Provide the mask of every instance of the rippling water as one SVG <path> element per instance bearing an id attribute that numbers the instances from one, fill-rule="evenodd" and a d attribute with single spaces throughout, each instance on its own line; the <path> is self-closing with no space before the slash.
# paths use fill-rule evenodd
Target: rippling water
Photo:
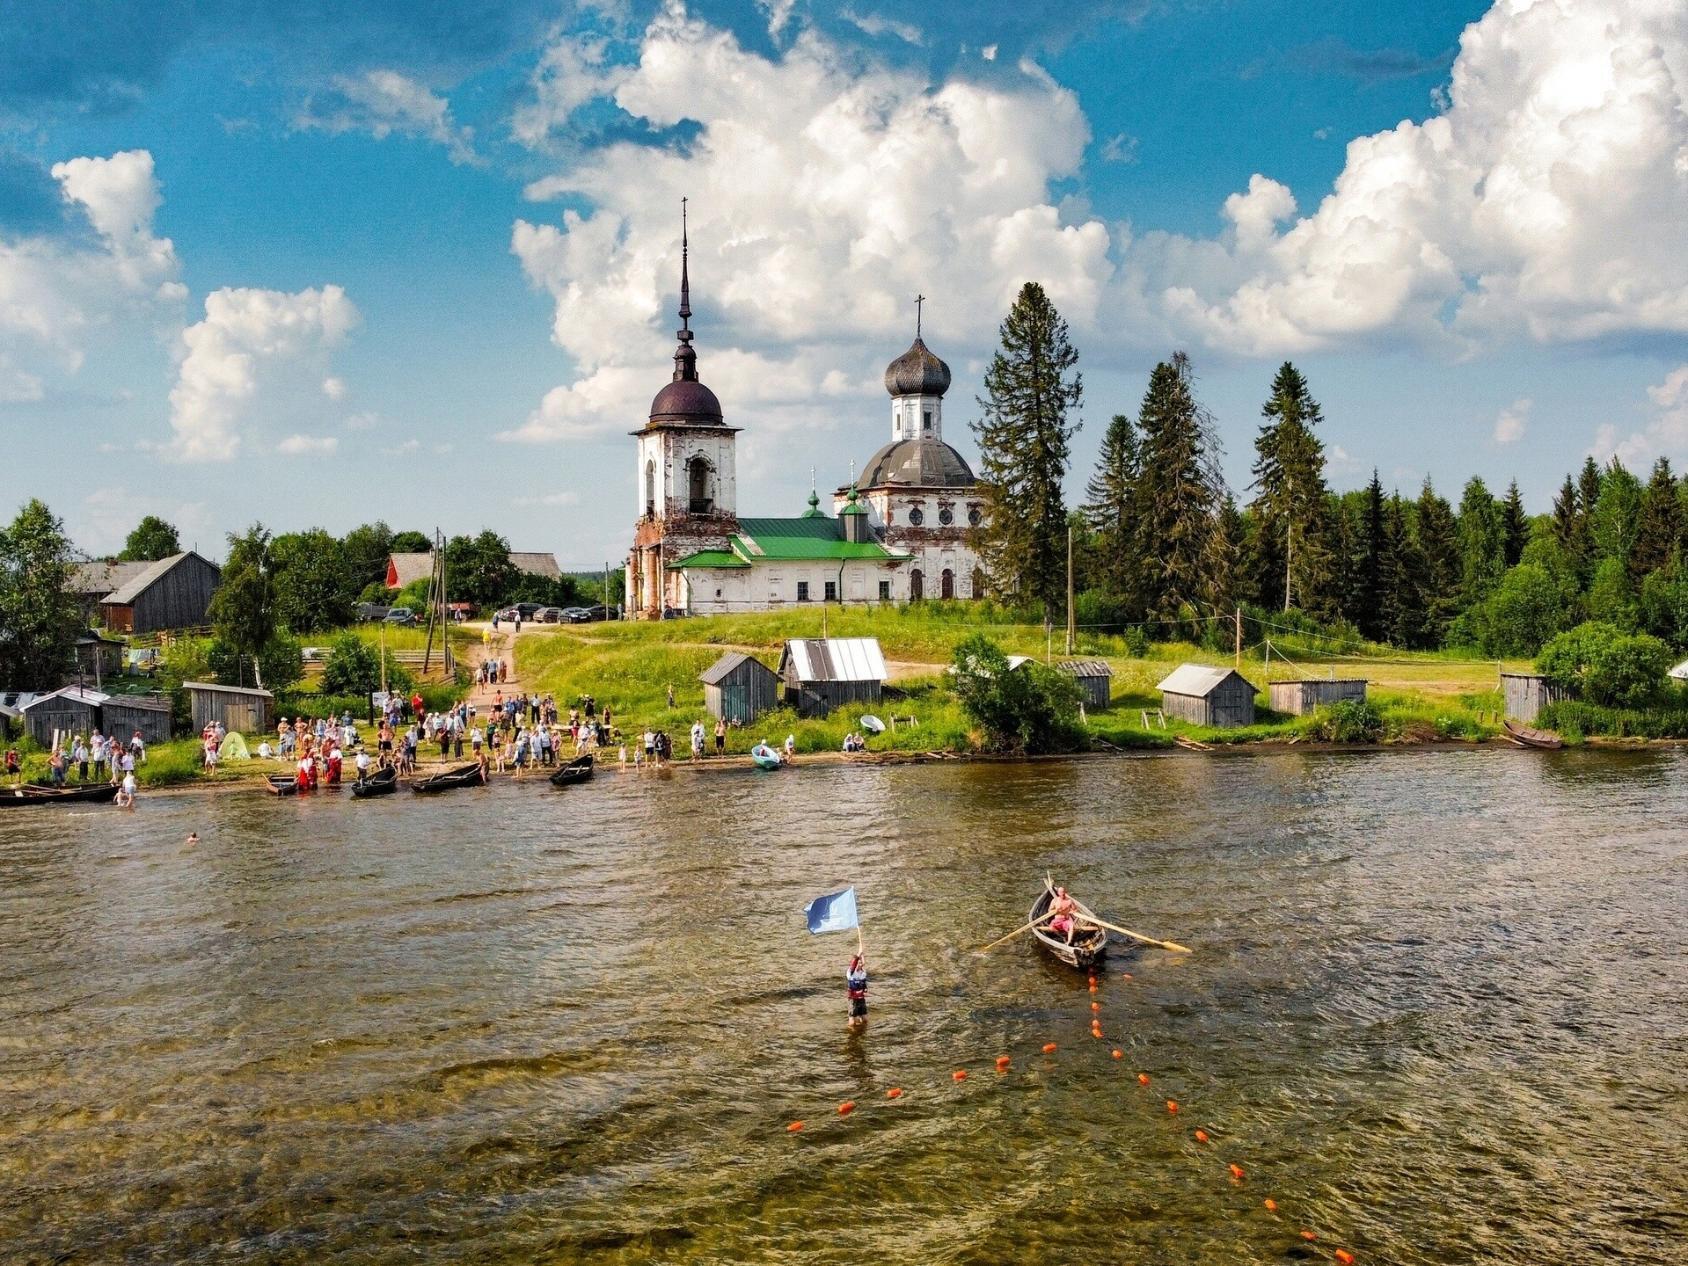
<path id="1" fill-rule="evenodd" d="M 558 794 L 538 783 L 426 799 L 275 801 L 255 793 L 145 798 L 135 813 L 10 810 L 0 816 L 0 1251 L 4 1261 L 271 1262 L 1261 1262 L 1321 1260 L 1343 1245 L 1365 1263 L 1687 1262 L 1688 972 L 1682 942 L 1688 898 L 1683 754 L 1454 752 L 870 767 L 613 777 Z M 1016 941 L 982 958 L 971 950 L 1020 923 L 1046 869 L 1119 922 L 1196 946 L 1195 955 L 1116 950 L 1097 993 L 1107 1040 L 1090 1038 L 1087 983 Z M 800 907 L 817 893 L 856 884 L 874 973 L 871 1028 L 846 1034 L 841 974 L 853 939 L 806 935 Z"/>

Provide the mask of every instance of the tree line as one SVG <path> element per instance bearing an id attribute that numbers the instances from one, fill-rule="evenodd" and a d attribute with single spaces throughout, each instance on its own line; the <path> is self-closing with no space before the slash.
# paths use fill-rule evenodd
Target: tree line
<path id="1" fill-rule="evenodd" d="M 1077 613 L 1084 624 L 1144 627 L 1149 636 L 1190 637 L 1241 607 L 1316 624 L 1334 634 L 1412 649 L 1469 648 L 1486 656 L 1532 657 L 1557 634 L 1596 618 L 1625 633 L 1646 632 L 1677 648 L 1688 644 L 1688 485 L 1661 456 L 1644 482 L 1615 458 L 1603 465 L 1590 458 L 1564 481 L 1549 514 L 1528 515 L 1515 480 L 1498 495 L 1477 475 L 1465 481 L 1456 506 L 1427 477 L 1414 494 L 1386 488 L 1375 470 L 1363 489 L 1337 494 L 1328 485 L 1320 406 L 1307 379 L 1291 362 L 1280 366 L 1264 393 L 1249 486 L 1239 501 L 1220 472 L 1222 452 L 1213 418 L 1200 402 L 1191 361 L 1180 351 L 1153 367 L 1137 412 L 1112 415 L 1081 505 L 1068 508 L 1063 490 L 1084 387 L 1067 326 L 1039 285 L 1024 285 L 1002 325 L 974 427 L 989 518 L 975 537 L 998 592 L 1055 620 L 1066 614 L 1068 534 L 1072 532 Z"/>

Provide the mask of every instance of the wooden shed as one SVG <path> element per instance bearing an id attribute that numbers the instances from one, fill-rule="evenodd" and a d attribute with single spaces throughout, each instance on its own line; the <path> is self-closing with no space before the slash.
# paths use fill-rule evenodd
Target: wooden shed
<path id="1" fill-rule="evenodd" d="M 1087 711 L 1106 711 L 1110 706 L 1112 670 L 1106 662 L 1098 660 L 1065 660 L 1057 662 L 1056 668 L 1076 678 L 1083 695 L 1083 702 Z"/>
<path id="2" fill-rule="evenodd" d="M 191 550 L 155 562 L 100 599 L 100 611 L 108 629 L 133 633 L 204 626 L 208 621 L 209 604 L 220 581 L 220 569 Z"/>
<path id="3" fill-rule="evenodd" d="M 1234 669 L 1195 664 L 1184 664 L 1160 682 L 1157 688 L 1163 692 L 1163 712 L 1167 715 L 1194 724 L 1215 727 L 1231 727 L 1253 724 L 1255 717 L 1255 686 Z"/>
<path id="4" fill-rule="evenodd" d="M 1569 691 L 1552 685 L 1542 674 L 1504 673 L 1500 674 L 1505 704 L 1505 716 L 1528 724 L 1536 720 L 1541 710 L 1548 704 L 1571 698 Z"/>
<path id="5" fill-rule="evenodd" d="M 728 652 L 700 676 L 704 689 L 706 705 L 709 714 L 730 724 L 748 724 L 763 713 L 778 707 L 781 681 L 779 675 L 755 658 L 736 652 Z"/>
<path id="6" fill-rule="evenodd" d="M 838 639 L 796 639 L 785 642 L 778 674 L 783 682 L 785 701 L 803 717 L 824 717 L 836 708 L 855 704 L 878 703 L 887 672 L 879 643 L 875 638 L 842 638 Z"/>
<path id="7" fill-rule="evenodd" d="M 74 646 L 75 673 L 92 680 L 96 688 L 102 686 L 105 678 L 118 676 L 122 670 L 125 646 L 121 641 L 104 637 L 95 630 L 87 629 L 77 636 Z"/>
<path id="8" fill-rule="evenodd" d="M 22 710 L 26 732 L 43 746 L 50 746 L 56 730 L 62 736 L 90 733 L 101 725 L 101 709 L 110 697 L 101 692 L 77 686 L 68 686 L 59 690 L 37 696 Z"/>
<path id="9" fill-rule="evenodd" d="M 1367 679 L 1303 679 L 1269 682 L 1268 687 L 1270 706 L 1274 712 L 1296 715 L 1310 714 L 1318 708 L 1350 701 L 1364 702 L 1367 696 Z"/>
<path id="10" fill-rule="evenodd" d="M 200 731 L 213 722 L 220 722 L 228 732 L 266 733 L 273 729 L 273 696 L 266 690 L 201 682 L 185 682 L 183 688 L 188 692 L 194 728 Z"/>
<path id="11" fill-rule="evenodd" d="M 112 695 L 102 707 L 103 720 L 107 733 L 127 739 L 139 730 L 146 744 L 151 745 L 166 741 L 171 737 L 172 719 L 172 706 L 169 697 L 164 695 Z"/>

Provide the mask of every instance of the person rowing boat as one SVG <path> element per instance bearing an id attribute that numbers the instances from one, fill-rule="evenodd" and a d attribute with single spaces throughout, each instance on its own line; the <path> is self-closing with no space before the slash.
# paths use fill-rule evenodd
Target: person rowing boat
<path id="1" fill-rule="evenodd" d="M 1062 935 L 1069 946 L 1072 942 L 1078 926 L 1079 904 L 1070 897 L 1064 887 L 1057 886 L 1047 911 L 1049 931 Z"/>

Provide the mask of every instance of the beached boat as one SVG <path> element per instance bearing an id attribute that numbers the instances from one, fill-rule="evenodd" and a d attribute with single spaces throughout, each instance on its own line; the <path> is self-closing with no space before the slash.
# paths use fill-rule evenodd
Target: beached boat
<path id="1" fill-rule="evenodd" d="M 1100 961 L 1106 953 L 1108 932 L 1095 924 L 1093 911 L 1075 899 L 1077 923 L 1070 945 L 1063 934 L 1055 933 L 1042 926 L 1034 927 L 1032 931 L 1040 945 L 1063 963 L 1076 968 L 1085 969 Z M 1055 894 L 1053 888 L 1046 887 L 1031 908 L 1027 921 L 1037 923 L 1044 919 Z"/>
<path id="2" fill-rule="evenodd" d="M 81 785 L 69 785 L 61 787 L 33 783 L 0 789 L 0 806 L 19 806 L 33 804 L 106 803 L 115 799 L 119 789 L 118 784 L 104 783 Z"/>
<path id="3" fill-rule="evenodd" d="M 1503 723 L 1507 736 L 1515 745 L 1544 750 L 1557 750 L 1563 747 L 1563 739 L 1553 732 L 1520 725 L 1507 718 Z"/>
<path id="4" fill-rule="evenodd" d="M 585 754 L 571 761 L 559 768 L 550 775 L 549 782 L 556 787 L 564 787 L 587 781 L 594 775 L 594 757 L 590 754 Z"/>
<path id="5" fill-rule="evenodd" d="M 297 794 L 299 790 L 296 775 L 277 775 L 267 776 L 264 786 L 267 791 L 278 796 L 288 796 Z"/>
<path id="6" fill-rule="evenodd" d="M 765 770 L 776 770 L 780 768 L 781 762 L 779 755 L 774 749 L 763 743 L 759 743 L 750 751 L 750 758 L 757 768 Z"/>
<path id="7" fill-rule="evenodd" d="M 375 771 L 362 781 L 349 784 L 353 796 L 357 798 L 366 798 L 391 794 L 397 789 L 397 769 L 390 765 Z"/>
<path id="8" fill-rule="evenodd" d="M 411 789 L 416 792 L 426 794 L 446 791 L 462 787 L 482 785 L 480 766 L 474 763 L 459 766 L 435 775 L 412 782 Z"/>

